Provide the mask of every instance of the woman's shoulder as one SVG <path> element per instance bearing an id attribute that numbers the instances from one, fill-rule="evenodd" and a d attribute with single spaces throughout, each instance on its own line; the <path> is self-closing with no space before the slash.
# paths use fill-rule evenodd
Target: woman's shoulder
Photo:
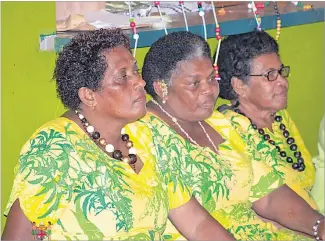
<path id="1" fill-rule="evenodd" d="M 33 133 L 28 139 L 22 147 L 21 154 L 23 154 L 29 150 L 32 147 L 40 144 L 47 145 L 60 142 L 62 143 L 66 142 L 74 136 L 78 136 L 78 129 L 75 128 L 77 124 L 70 120 L 66 118 L 62 117 L 57 118 L 49 121 L 45 123 L 33 132 Z"/>
<path id="2" fill-rule="evenodd" d="M 229 105 L 223 105 L 218 108 L 219 111 L 215 111 L 213 115 L 218 114 L 219 119 L 223 118 L 224 119 L 228 121 L 231 125 L 233 127 L 238 131 L 242 132 L 246 132 L 248 129 L 250 125 L 250 122 L 248 118 L 242 115 L 231 109 Z"/>
<path id="3" fill-rule="evenodd" d="M 77 125 L 76 123 L 69 119 L 64 117 L 58 117 L 58 118 L 51 120 L 45 123 L 34 131 L 30 138 L 31 139 L 38 135 L 39 133 L 43 132 L 54 131 L 62 133 L 66 133 L 67 129 L 71 126 L 75 127 L 73 126 Z"/>
<path id="4" fill-rule="evenodd" d="M 154 136 L 165 135 L 173 135 L 177 134 L 175 131 L 169 124 L 156 114 L 148 111 L 146 115 L 138 121 L 138 127 L 140 127 L 145 126 L 149 128 Z"/>

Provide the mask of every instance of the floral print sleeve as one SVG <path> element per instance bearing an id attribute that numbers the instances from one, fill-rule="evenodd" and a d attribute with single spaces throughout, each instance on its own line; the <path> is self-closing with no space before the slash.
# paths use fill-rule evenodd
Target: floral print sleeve
<path id="1" fill-rule="evenodd" d="M 58 218 L 68 205 L 71 200 L 73 186 L 77 181 L 77 177 L 74 172 L 73 168 L 69 168 L 71 165 L 67 156 L 75 156 L 74 149 L 63 134 L 52 129 L 42 129 L 27 142 L 22 149 L 19 161 L 15 169 L 16 178 L 14 182 L 13 188 L 7 208 L 6 214 L 17 197 L 20 203 L 21 208 L 29 220 L 36 222 L 42 222 L 46 225 L 49 221 L 53 224 L 57 222 Z"/>
<path id="2" fill-rule="evenodd" d="M 31 222 L 36 222 L 36 225 L 52 223 L 51 234 L 51 239 L 56 240 L 160 240 L 165 238 L 164 233 L 170 208 L 168 194 L 158 167 L 155 156 L 151 153 L 150 144 L 144 135 L 135 136 L 127 127 L 126 129 L 143 164 L 142 168 L 138 174 L 127 164 L 112 158 L 99 148 L 81 128 L 73 122 L 65 118 L 59 118 L 47 123 L 36 132 L 24 146 L 21 152 L 19 162 L 16 168 L 16 176 L 5 214 L 7 214 L 15 200 L 19 198 L 21 208 Z M 184 192 L 184 200 L 191 197 Z"/>

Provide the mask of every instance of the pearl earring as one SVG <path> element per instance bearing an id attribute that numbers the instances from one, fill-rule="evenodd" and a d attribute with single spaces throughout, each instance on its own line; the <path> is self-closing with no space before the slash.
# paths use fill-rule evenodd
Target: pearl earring
<path id="1" fill-rule="evenodd" d="M 163 94 L 163 98 L 166 97 L 167 97 L 168 93 L 168 89 L 167 85 L 163 79 L 160 83 L 160 86 Z M 164 98 L 162 101 L 163 105 L 164 103 L 165 105 L 166 101 Z"/>

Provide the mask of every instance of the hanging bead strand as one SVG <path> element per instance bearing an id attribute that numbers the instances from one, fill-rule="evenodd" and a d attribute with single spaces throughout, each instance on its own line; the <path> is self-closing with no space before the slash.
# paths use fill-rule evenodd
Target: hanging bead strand
<path id="1" fill-rule="evenodd" d="M 162 15 L 162 13 L 160 7 L 160 2 L 158 1 L 154 1 L 154 5 L 157 7 L 161 20 L 161 21 L 163 25 L 164 30 L 166 35 L 168 35 L 167 29 L 165 23 L 164 19 Z"/>
<path id="2" fill-rule="evenodd" d="M 248 5 L 248 8 L 253 10 L 255 21 L 256 19 L 257 26 L 257 30 L 261 31 L 261 17 L 259 16 L 257 8 L 254 2 L 255 1 L 251 1 Z"/>
<path id="3" fill-rule="evenodd" d="M 186 29 L 186 31 L 189 31 L 188 24 L 185 11 L 184 6 L 184 1 L 179 1 L 179 5 L 181 6 L 182 10 L 182 12 L 183 16 Z"/>
<path id="4" fill-rule="evenodd" d="M 215 58 L 214 62 L 215 78 L 219 81 L 221 79 L 219 73 L 219 68 L 217 64 L 218 58 L 221 42 L 222 37 L 220 33 L 220 27 L 218 22 L 217 17 L 215 10 L 215 7 L 213 1 L 211 1 L 211 5 L 215 22 L 216 26 L 216 38 L 218 41 L 217 49 Z"/>
<path id="5" fill-rule="evenodd" d="M 128 3 L 129 13 L 129 19 L 130 27 L 132 30 L 133 34 L 133 38 L 135 41 L 135 43 L 133 51 L 133 56 L 135 59 L 137 47 L 138 44 L 139 34 L 137 34 L 136 28 L 136 24 L 133 17 L 132 16 L 131 6 L 131 2 Z"/>
<path id="6" fill-rule="evenodd" d="M 280 36 L 281 26 L 281 22 L 280 15 L 277 3 L 276 2 L 275 0 L 274 2 L 274 11 L 276 15 L 277 20 L 276 21 L 276 31 L 277 29 L 275 40 L 276 38 L 276 42 L 278 40 Z"/>
<path id="7" fill-rule="evenodd" d="M 198 6 L 199 17 L 200 15 L 202 19 L 202 21 L 204 32 L 204 37 L 206 41 L 207 39 L 207 32 L 206 27 L 205 16 L 204 18 L 205 13 L 202 7 L 202 3 L 201 2 L 197 2 Z"/>

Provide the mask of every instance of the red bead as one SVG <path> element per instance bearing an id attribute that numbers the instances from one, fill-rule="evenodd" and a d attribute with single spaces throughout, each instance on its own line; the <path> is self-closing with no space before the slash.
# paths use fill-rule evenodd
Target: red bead
<path id="1" fill-rule="evenodd" d="M 216 64 L 214 67 L 214 70 L 219 70 L 219 68 Z"/>
<path id="2" fill-rule="evenodd" d="M 160 5 L 160 2 L 159 1 L 155 1 L 154 4 L 156 6 Z"/>
<path id="3" fill-rule="evenodd" d="M 130 25 L 130 27 L 134 28 L 136 26 L 135 22 L 131 22 Z"/>
<path id="4" fill-rule="evenodd" d="M 216 32 L 220 32 L 220 28 L 216 28 Z"/>
<path id="5" fill-rule="evenodd" d="M 256 11 L 253 13 L 258 14 L 258 12 Z"/>
<path id="6" fill-rule="evenodd" d="M 179 1 L 180 6 L 181 5 L 184 4 L 184 1 Z"/>
<path id="7" fill-rule="evenodd" d="M 255 4 L 256 8 L 264 8 L 264 4 L 260 4 L 259 3 Z"/>
<path id="8" fill-rule="evenodd" d="M 201 4 L 200 0 L 198 3 L 197 1 L 197 4 Z"/>
<path id="9" fill-rule="evenodd" d="M 222 38 L 219 34 L 217 37 L 218 41 L 219 40 Z"/>

